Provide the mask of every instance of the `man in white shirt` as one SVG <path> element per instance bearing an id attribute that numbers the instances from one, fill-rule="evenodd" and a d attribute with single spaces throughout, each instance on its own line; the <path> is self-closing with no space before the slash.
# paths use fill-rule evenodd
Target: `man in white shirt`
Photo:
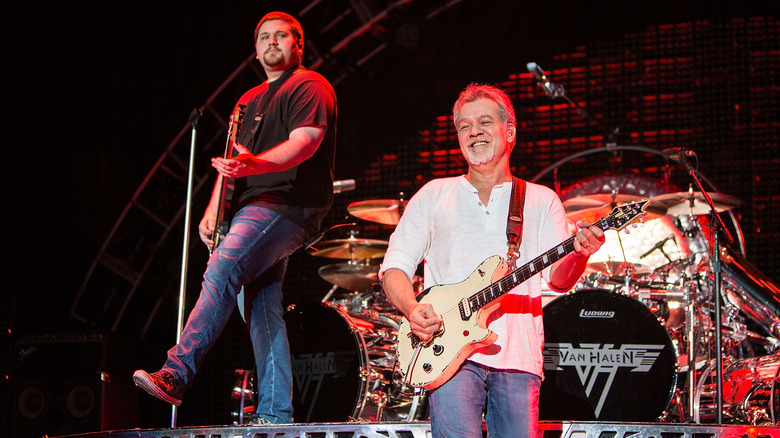
<path id="1" fill-rule="evenodd" d="M 392 303 L 407 318 L 412 333 L 424 342 L 431 339 L 444 323 L 431 304 L 417 302 L 411 280 L 419 263 L 424 262 L 425 288 L 435 285 L 459 283 L 465 279 L 488 257 L 507 254 L 507 222 L 513 183 L 509 162 L 516 136 L 516 123 L 511 101 L 502 90 L 487 85 L 469 85 L 461 94 L 452 109 L 461 150 L 468 164 L 468 173 L 462 176 L 432 180 L 411 198 L 393 235 L 380 271 L 384 289 Z M 488 328 L 497 335 L 495 343 L 477 348 L 454 375 L 430 394 L 432 431 L 434 437 L 481 437 L 483 411 L 491 437 L 536 437 L 539 390 L 543 376 L 542 362 L 543 330 L 541 308 L 541 276 L 535 275 L 502 296 L 499 306 L 487 318 Z M 561 201 L 553 191 L 541 185 L 526 183 L 522 236 L 515 266 L 520 266 L 559 244 L 569 237 L 565 213 Z M 566 291 L 573 287 L 585 269 L 589 256 L 598 250 L 605 240 L 601 228 L 583 222 L 578 225 L 573 251 L 540 272 L 555 290 Z"/>

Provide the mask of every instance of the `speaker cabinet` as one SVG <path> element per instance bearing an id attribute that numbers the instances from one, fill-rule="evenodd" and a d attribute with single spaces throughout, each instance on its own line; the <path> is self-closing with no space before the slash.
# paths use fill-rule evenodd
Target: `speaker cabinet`
<path id="1" fill-rule="evenodd" d="M 112 374 L 107 368 L 107 351 L 105 339 L 100 336 L 49 335 L 42 337 L 24 337 L 19 339 L 17 347 L 19 354 L 15 370 L 9 374 L 6 387 L 10 389 L 10 405 L 7 410 L 10 414 L 10 436 L 23 438 L 75 434 L 137 427 L 138 417 L 138 391 L 134 390 L 129 374 L 123 373 Z"/>

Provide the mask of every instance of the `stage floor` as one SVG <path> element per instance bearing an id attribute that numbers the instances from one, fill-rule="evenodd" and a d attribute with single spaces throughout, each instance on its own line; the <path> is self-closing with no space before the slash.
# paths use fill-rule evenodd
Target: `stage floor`
<path id="1" fill-rule="evenodd" d="M 255 426 L 224 426 L 190 427 L 159 429 L 137 429 L 117 431 L 107 431 L 67 436 L 73 437 L 92 438 L 279 438 L 419 438 L 430 437 L 430 422 L 390 422 L 286 424 Z M 651 423 L 552 422 L 540 422 L 539 438 L 728 438 L 780 438 L 780 427 L 737 425 L 681 424 Z"/>

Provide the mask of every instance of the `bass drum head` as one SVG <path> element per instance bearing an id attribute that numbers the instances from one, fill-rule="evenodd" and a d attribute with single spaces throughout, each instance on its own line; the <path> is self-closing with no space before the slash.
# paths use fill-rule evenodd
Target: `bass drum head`
<path id="1" fill-rule="evenodd" d="M 671 339 L 656 317 L 641 303 L 629 297 L 597 289 L 587 289 L 557 298 L 544 308 L 543 317 L 545 333 L 544 362 L 545 377 L 540 390 L 540 420 L 621 421 L 653 422 L 659 418 L 670 403 L 676 382 L 676 355 Z"/>
<path id="2" fill-rule="evenodd" d="M 355 416 L 364 392 L 363 381 L 360 377 L 366 366 L 367 360 L 364 343 L 356 328 L 339 312 L 333 308 L 322 305 L 297 306 L 284 315 L 288 335 L 292 365 L 293 383 L 293 400 L 294 418 L 297 423 L 351 421 Z"/>

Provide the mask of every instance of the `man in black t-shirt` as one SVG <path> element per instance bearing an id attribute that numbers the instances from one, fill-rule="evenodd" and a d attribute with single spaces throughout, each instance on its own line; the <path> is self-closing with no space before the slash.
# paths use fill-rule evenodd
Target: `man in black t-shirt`
<path id="1" fill-rule="evenodd" d="M 288 14 L 273 11 L 262 18 L 255 31 L 255 45 L 257 56 L 269 80 L 247 92 L 236 104 L 245 106 L 241 132 L 233 146 L 237 154 L 232 158 L 212 158 L 212 165 L 224 177 L 236 179 L 233 197 L 234 213 L 228 233 L 211 254 L 205 274 L 200 296 L 189 316 L 179 343 L 168 351 L 168 358 L 161 370 L 152 373 L 137 369 L 133 376 L 136 384 L 155 397 L 178 406 L 205 355 L 223 329 L 235 307 L 239 306 L 252 340 L 257 369 L 255 379 L 258 398 L 256 410 L 258 423 L 288 423 L 292 421 L 292 376 L 289 349 L 282 313 L 282 284 L 289 256 L 317 231 L 332 202 L 337 110 L 335 92 L 324 77 L 302 67 L 303 31 L 298 21 Z M 201 240 L 211 249 L 220 195 L 216 186 L 199 228 Z"/>

